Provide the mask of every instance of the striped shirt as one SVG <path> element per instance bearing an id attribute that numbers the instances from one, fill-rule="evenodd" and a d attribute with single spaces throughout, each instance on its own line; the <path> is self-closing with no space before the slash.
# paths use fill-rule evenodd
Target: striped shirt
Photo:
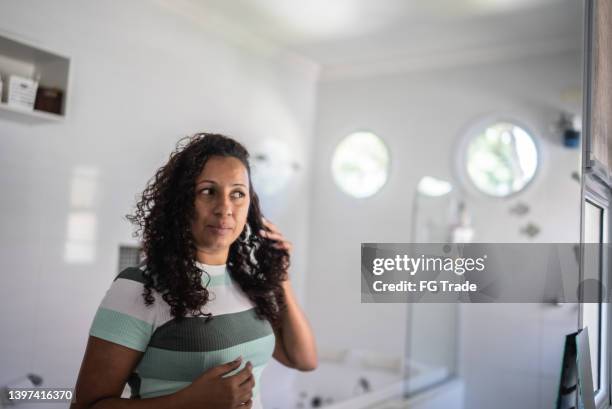
<path id="1" fill-rule="evenodd" d="M 253 393 L 253 408 L 262 408 L 259 393 L 259 378 L 274 350 L 275 338 L 270 322 L 256 318 L 254 306 L 230 275 L 225 265 L 207 265 L 196 263 L 199 268 L 207 272 L 202 274 L 203 285 L 207 285 L 210 295 L 209 300 L 202 310 L 213 314 L 213 319 L 205 323 L 206 317 L 195 317 L 189 314 L 181 321 L 176 321 L 170 312 L 170 307 L 156 291 L 152 290 L 154 305 L 146 306 L 142 294 L 144 290 L 143 267 L 125 269 L 115 279 L 103 299 L 96 313 L 89 334 L 93 336 L 143 352 L 142 358 L 128 380 L 132 398 L 149 398 L 173 393 L 187 386 L 204 372 L 212 367 L 232 361 L 241 355 L 244 359 L 238 371 L 251 360 L 255 382 Z"/>

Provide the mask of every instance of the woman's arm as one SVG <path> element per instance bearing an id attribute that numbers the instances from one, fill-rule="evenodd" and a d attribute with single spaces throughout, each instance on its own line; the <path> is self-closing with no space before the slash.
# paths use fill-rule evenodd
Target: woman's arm
<path id="1" fill-rule="evenodd" d="M 311 328 L 303 312 L 299 306 L 295 297 L 290 281 L 286 280 L 282 284 L 284 291 L 286 307 L 281 313 L 281 323 L 280 328 L 275 330 L 275 334 L 277 340 L 273 354 L 273 357 L 285 365 L 303 371 L 308 371 L 316 369 L 317 365 L 317 355 L 315 341 Z"/>
<path id="2" fill-rule="evenodd" d="M 128 377 L 142 357 L 142 352 L 90 336 L 76 386 L 73 402 L 69 409 L 220 409 L 231 408 L 250 409 L 252 405 L 252 391 L 254 384 L 254 378 L 252 374 L 252 364 L 248 361 L 243 369 L 229 376 L 241 366 L 241 359 L 213 367 L 202 374 L 188 386 L 174 393 L 160 397 L 140 399 L 128 399 L 120 397 Z"/>
<path id="3" fill-rule="evenodd" d="M 139 400 L 122 399 L 120 397 L 128 377 L 139 362 L 142 352 L 119 345 L 90 335 L 76 385 L 75 390 L 74 402 L 70 405 L 70 409 L 98 409 L 111 408 L 115 409 L 126 408 L 135 409 L 146 408 L 157 409 L 182 407 L 178 400 L 178 395 L 175 394 L 153 399 Z"/>
<path id="4" fill-rule="evenodd" d="M 317 354 L 314 336 L 305 315 L 298 304 L 289 279 L 286 279 L 282 284 L 286 307 L 281 313 L 280 322 L 280 328 L 275 328 L 276 342 L 273 357 L 286 366 L 304 371 L 314 370 L 317 366 Z M 263 218 L 263 224 L 268 230 L 261 230 L 260 235 L 275 242 L 274 247 L 286 250 L 289 254 L 292 250 L 293 246 L 282 234 L 274 224 Z"/>

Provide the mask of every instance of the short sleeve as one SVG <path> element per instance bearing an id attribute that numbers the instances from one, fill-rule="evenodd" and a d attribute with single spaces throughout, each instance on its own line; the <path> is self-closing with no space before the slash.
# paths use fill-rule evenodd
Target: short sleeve
<path id="1" fill-rule="evenodd" d="M 89 335 L 144 352 L 152 335 L 155 319 L 156 303 L 147 306 L 143 297 L 144 283 L 142 272 L 139 268 L 129 268 L 122 271 L 115 279 L 106 293 L 96 313 L 90 329 Z"/>

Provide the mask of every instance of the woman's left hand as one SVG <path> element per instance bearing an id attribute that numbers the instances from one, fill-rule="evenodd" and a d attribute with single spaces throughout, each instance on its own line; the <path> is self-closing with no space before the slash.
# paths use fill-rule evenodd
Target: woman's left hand
<path id="1" fill-rule="evenodd" d="M 275 242 L 271 245 L 278 249 L 285 249 L 290 255 L 293 248 L 292 243 L 287 240 L 279 230 L 276 225 L 264 218 L 261 219 L 264 225 L 268 230 L 261 229 L 259 233 L 262 237 L 269 239 Z"/>

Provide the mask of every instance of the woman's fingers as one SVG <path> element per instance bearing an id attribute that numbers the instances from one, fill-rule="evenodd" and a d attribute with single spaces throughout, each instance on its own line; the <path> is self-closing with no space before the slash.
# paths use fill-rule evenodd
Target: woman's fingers
<path id="1" fill-rule="evenodd" d="M 286 251 L 291 252 L 293 248 L 293 246 L 290 242 L 286 241 L 286 242 L 280 243 L 276 243 L 272 244 L 273 248 L 288 250 Z"/>
<path id="2" fill-rule="evenodd" d="M 249 377 L 243 381 L 238 385 L 242 388 L 248 388 L 248 390 L 252 389 L 254 386 L 255 382 L 253 374 L 251 373 L 250 377 Z"/>
<path id="3" fill-rule="evenodd" d="M 252 389 L 252 388 L 247 389 L 249 390 L 244 390 L 238 397 L 239 402 L 246 402 L 252 399 L 253 394 Z"/>
<path id="4" fill-rule="evenodd" d="M 262 218 L 262 221 L 265 227 L 266 227 L 273 232 L 277 233 L 281 233 L 280 232 L 276 225 L 264 218 Z"/>
<path id="5" fill-rule="evenodd" d="M 252 369 L 253 365 L 249 360 L 244 367 L 244 368 L 239 371 L 235 374 L 225 379 L 229 379 L 233 382 L 235 382 L 240 386 L 252 376 Z"/>
<path id="6" fill-rule="evenodd" d="M 278 233 L 269 232 L 261 231 L 261 235 L 264 237 L 274 241 L 273 247 L 278 248 L 288 249 L 292 249 L 292 243 L 287 240 L 282 234 Z"/>
<path id="7" fill-rule="evenodd" d="M 280 233 L 276 232 L 269 232 L 264 230 L 260 230 L 260 233 L 262 236 L 272 240 L 281 241 L 285 240 L 284 236 Z"/>
<path id="8" fill-rule="evenodd" d="M 273 223 L 263 218 L 262 217 L 262 221 L 265 227 L 271 231 L 260 230 L 260 235 L 268 239 L 275 241 L 272 245 L 274 248 L 287 250 L 287 251 L 291 252 L 293 248 L 292 243 L 288 241 Z"/>

